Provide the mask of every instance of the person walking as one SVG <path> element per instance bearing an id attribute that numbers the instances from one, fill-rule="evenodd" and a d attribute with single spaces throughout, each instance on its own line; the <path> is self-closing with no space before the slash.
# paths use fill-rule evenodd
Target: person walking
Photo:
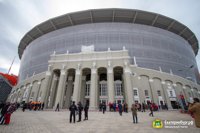
<path id="1" fill-rule="evenodd" d="M 153 104 L 151 102 L 149 106 L 150 106 L 150 111 L 149 116 L 153 116 L 151 117 L 155 116 L 153 114 Z"/>
<path id="2" fill-rule="evenodd" d="M 81 120 L 83 107 L 80 101 L 78 104 L 78 110 L 79 120 L 76 122 L 80 122 Z"/>
<path id="3" fill-rule="evenodd" d="M 106 109 L 106 105 L 104 101 L 102 104 L 102 109 L 104 115 Z"/>
<path id="4" fill-rule="evenodd" d="M 73 101 L 72 104 L 69 109 L 70 111 L 70 123 L 72 122 L 72 118 L 73 116 L 73 121 L 75 124 L 76 116 L 75 118 L 76 114 L 75 114 L 77 110 L 77 106 L 75 105 L 75 101 Z"/>
<path id="5" fill-rule="evenodd" d="M 10 104 L 10 105 L 7 110 L 5 116 L 5 123 L 7 126 L 10 122 L 11 115 L 17 108 L 16 109 L 16 105 L 17 104 L 14 103 Z"/>
<path id="6" fill-rule="evenodd" d="M 59 103 L 58 101 L 55 111 L 58 111 L 59 113 Z"/>
<path id="7" fill-rule="evenodd" d="M 42 104 L 41 110 L 45 109 L 44 108 L 44 101 Z"/>
<path id="8" fill-rule="evenodd" d="M 85 119 L 83 120 L 88 120 L 88 115 L 89 103 L 87 101 L 84 108 Z"/>
<path id="9" fill-rule="evenodd" d="M 198 98 L 194 98 L 194 102 L 189 104 L 189 106 L 188 111 L 192 113 L 194 117 L 196 127 L 199 128 L 200 128 L 200 100 Z"/>
<path id="10" fill-rule="evenodd" d="M 137 109 L 135 104 L 132 104 L 131 110 L 132 112 L 133 119 L 133 123 L 138 123 L 137 113 Z"/>
<path id="11" fill-rule="evenodd" d="M 118 108 L 120 116 L 122 116 L 122 105 L 120 101 L 118 104 Z"/>

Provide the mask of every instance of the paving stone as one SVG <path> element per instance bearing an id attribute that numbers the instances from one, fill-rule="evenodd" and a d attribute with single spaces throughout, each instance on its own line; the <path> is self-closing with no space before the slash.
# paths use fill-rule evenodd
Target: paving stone
<path id="1" fill-rule="evenodd" d="M 193 125 L 188 128 L 184 129 L 178 128 L 180 129 L 166 129 L 168 128 L 156 129 L 152 128 L 152 121 L 158 118 L 162 120 L 194 120 L 187 114 L 182 114 L 177 111 L 164 111 L 154 112 L 154 117 L 149 117 L 149 112 L 138 112 L 138 118 L 139 124 L 132 124 L 132 113 L 124 113 L 120 117 L 118 112 L 107 112 L 103 115 L 102 112 L 95 111 L 89 112 L 89 120 L 73 123 L 69 123 L 69 116 L 70 112 L 67 110 L 61 110 L 60 112 L 56 112 L 51 110 L 41 111 L 27 111 L 23 112 L 20 110 L 18 110 L 12 114 L 11 119 L 11 123 L 8 125 L 0 125 L 0 133 L 72 133 L 70 132 L 77 133 L 119 133 L 117 132 L 130 133 L 134 132 L 141 133 L 161 133 L 159 132 L 166 133 L 200 133 L 200 129 L 197 128 Z M 82 118 L 83 120 L 84 114 L 83 112 Z M 78 119 L 78 114 L 75 118 Z"/>

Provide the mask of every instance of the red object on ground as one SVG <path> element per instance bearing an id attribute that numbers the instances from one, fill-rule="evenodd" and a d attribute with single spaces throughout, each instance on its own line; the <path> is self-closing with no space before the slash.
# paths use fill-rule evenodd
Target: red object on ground
<path id="1" fill-rule="evenodd" d="M 11 75 L 3 73 L 0 72 L 0 76 L 1 75 L 8 80 L 10 84 L 14 86 L 17 85 L 18 77 L 16 75 L 12 75 L 11 73 Z"/>
<path id="2" fill-rule="evenodd" d="M 9 124 L 10 122 L 10 120 L 11 114 L 6 113 L 4 117 L 5 117 L 5 124 Z"/>

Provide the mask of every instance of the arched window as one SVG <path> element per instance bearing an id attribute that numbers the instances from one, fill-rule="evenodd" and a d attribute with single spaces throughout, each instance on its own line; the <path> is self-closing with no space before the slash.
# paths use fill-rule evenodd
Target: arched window
<path id="1" fill-rule="evenodd" d="M 107 96 L 107 81 L 102 81 L 98 84 L 100 85 L 100 90 L 99 88 L 100 93 L 99 91 L 100 96 Z"/>
<path id="2" fill-rule="evenodd" d="M 85 91 L 85 96 L 90 96 L 90 81 L 88 81 L 86 82 Z"/>
<path id="3" fill-rule="evenodd" d="M 115 96 L 122 96 L 123 95 L 122 92 L 122 81 L 118 80 L 116 80 L 114 84 L 115 84 L 114 88 L 115 86 Z"/>

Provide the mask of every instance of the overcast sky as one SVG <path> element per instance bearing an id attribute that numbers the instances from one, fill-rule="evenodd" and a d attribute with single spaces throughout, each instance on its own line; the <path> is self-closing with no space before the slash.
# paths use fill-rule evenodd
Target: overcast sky
<path id="1" fill-rule="evenodd" d="M 11 73 L 18 74 L 20 63 L 18 55 L 18 46 L 21 39 L 27 32 L 35 26 L 48 19 L 64 14 L 77 11 L 89 9 L 104 8 L 126 8 L 143 10 L 158 13 L 172 18 L 182 23 L 188 27 L 193 31 L 199 41 L 200 39 L 200 19 L 199 15 L 200 7 L 200 0 L 0 0 L 0 72 L 7 72 L 11 64 L 14 57 L 16 56 L 15 61 L 11 70 Z M 200 54 L 198 54 L 196 59 L 200 70 Z"/>

